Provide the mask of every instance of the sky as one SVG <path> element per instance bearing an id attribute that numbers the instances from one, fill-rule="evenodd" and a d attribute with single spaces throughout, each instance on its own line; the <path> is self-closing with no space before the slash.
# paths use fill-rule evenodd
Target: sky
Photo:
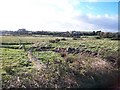
<path id="1" fill-rule="evenodd" d="M 0 0 L 0 30 L 11 30 L 15 31 L 19 29 L 24 28 L 30 31 L 42 31 L 40 30 L 47 31 L 91 31 L 97 31 L 99 30 L 108 32 L 110 31 L 114 32 L 118 31 L 118 1 L 120 0 Z"/>

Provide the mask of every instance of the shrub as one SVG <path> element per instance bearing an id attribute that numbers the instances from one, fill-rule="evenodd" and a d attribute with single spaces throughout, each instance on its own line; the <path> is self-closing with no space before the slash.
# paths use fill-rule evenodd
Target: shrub
<path id="1" fill-rule="evenodd" d="M 67 39 L 66 38 L 62 38 L 61 40 L 66 41 Z"/>
<path id="2" fill-rule="evenodd" d="M 61 40 L 57 38 L 57 39 L 54 40 L 57 42 L 59 42 Z"/>
<path id="3" fill-rule="evenodd" d="M 53 40 L 49 40 L 50 43 L 56 43 L 60 41 L 60 39 L 56 38 L 58 39 Z"/>
<path id="4" fill-rule="evenodd" d="M 94 37 L 97 39 L 101 39 L 101 37 Z"/>
<path id="5" fill-rule="evenodd" d="M 56 43 L 56 41 L 54 40 L 49 40 L 50 43 Z"/>
<path id="6" fill-rule="evenodd" d="M 73 37 L 73 40 L 77 40 L 77 38 L 75 37 Z"/>

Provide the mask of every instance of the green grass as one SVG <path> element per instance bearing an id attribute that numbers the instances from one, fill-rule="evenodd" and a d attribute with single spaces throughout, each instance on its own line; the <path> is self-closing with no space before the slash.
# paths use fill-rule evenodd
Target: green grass
<path id="1" fill-rule="evenodd" d="M 21 40 L 22 43 L 31 43 L 42 42 L 46 42 L 52 39 L 60 38 L 62 37 L 56 37 L 48 36 L 44 37 L 46 36 L 42 37 L 29 36 L 0 36 L 1 37 L 2 37 L 2 43 L 20 43 L 19 39 L 20 40 Z"/>
<path id="2" fill-rule="evenodd" d="M 53 43 L 52 46 L 57 47 L 66 48 L 70 47 L 79 48 L 83 48 L 87 50 L 98 52 L 99 52 L 104 49 L 108 49 L 110 51 L 108 52 L 113 51 L 117 51 L 118 49 L 118 41 L 106 39 L 103 39 L 99 40 L 95 39 L 91 40 L 93 39 L 89 40 L 91 39 L 81 40 L 75 40 L 69 39 L 66 41 L 61 41 L 57 43 Z"/>
<path id="3" fill-rule="evenodd" d="M 7 69 L 13 70 L 15 73 L 15 74 L 24 72 L 25 71 L 29 70 L 29 68 L 32 68 L 32 64 L 27 62 L 28 58 L 27 57 L 27 53 L 22 50 L 10 49 L 4 48 L 0 48 L 1 53 L 2 52 L 1 56 L 2 62 L 1 60 L 2 66 L 1 74 L 2 73 L 7 73 L 8 75 L 7 71 L 8 73 Z M 27 65 L 28 64 L 30 65 Z"/>
<path id="4" fill-rule="evenodd" d="M 61 54 L 50 51 L 45 51 L 43 52 L 34 52 L 34 56 L 38 57 L 40 61 L 44 62 L 45 63 L 49 60 L 51 62 L 53 62 L 55 60 L 63 60 L 63 58 L 59 55 Z"/>
<path id="5" fill-rule="evenodd" d="M 95 51 L 99 51 L 99 50 L 104 48 L 106 49 L 110 49 L 116 51 L 118 48 L 118 41 L 114 40 L 106 39 L 99 39 L 101 40 L 97 39 L 91 39 L 89 38 L 81 40 L 81 39 L 76 40 L 72 40 L 72 38 L 67 38 L 67 41 L 61 41 L 57 43 L 55 43 L 51 44 L 55 47 L 80 47 L 81 49 L 81 46 L 79 46 L 84 44 L 85 45 L 84 47 L 90 50 Z M 19 40 L 20 39 L 22 43 L 30 43 L 43 42 L 47 42 L 52 39 L 53 40 L 55 40 L 57 38 L 63 38 L 61 37 L 51 37 L 53 36 L 40 37 L 26 36 L 27 37 L 15 36 L 2 36 L 2 43 L 20 43 Z M 31 45 L 27 45 L 25 46 L 29 46 Z"/>
<path id="6" fill-rule="evenodd" d="M 57 82 L 58 87 L 62 87 L 61 83 L 64 83 L 63 87 L 64 86 L 73 87 L 68 83 L 72 83 L 68 81 L 70 80 L 72 81 L 76 81 L 78 86 L 76 87 L 89 87 L 103 85 L 101 84 L 106 83 L 107 80 L 113 79 L 116 77 L 112 74 L 115 72 L 115 67 L 112 69 L 107 69 L 104 65 L 103 68 L 96 68 L 100 70 L 97 71 L 95 68 L 94 62 L 96 62 L 100 60 L 102 63 L 102 58 L 96 58 L 94 57 L 77 54 L 69 54 L 65 57 L 63 58 L 60 53 L 56 53 L 52 51 L 32 51 L 33 55 L 45 64 L 50 60 L 50 64 L 48 68 L 42 71 L 37 72 L 39 71 L 34 70 L 33 65 L 32 63 L 28 62 L 27 52 L 22 49 L 18 49 L 19 45 L 3 45 L 0 49 L 1 53 L 0 63 L 1 69 L 0 67 L 0 72 L 2 75 L 3 83 L 3 87 L 10 86 L 12 82 L 15 88 L 16 87 L 21 87 L 21 85 L 27 86 L 30 87 L 30 85 L 35 87 L 38 85 L 43 85 L 43 87 L 47 87 L 47 85 L 52 87 L 56 87 L 55 86 Z M 71 47 L 76 48 L 83 48 L 90 51 L 103 53 L 102 54 L 104 58 L 110 55 L 118 50 L 118 41 L 107 39 L 96 39 L 93 37 L 84 38 L 80 39 L 74 40 L 71 38 L 65 38 L 68 40 L 64 41 L 62 40 L 56 43 L 49 43 L 49 40 L 54 40 L 57 38 L 61 38 L 63 37 L 41 36 L 37 37 L 31 36 L 24 36 L 26 37 L 18 36 L 2 36 L 2 43 L 17 43 L 19 44 L 19 39 L 20 39 L 22 43 L 33 43 L 40 42 L 39 47 L 50 46 L 56 48 L 58 47 L 65 48 Z M 16 83 L 17 77 L 20 77 L 21 83 L 20 85 Z M 27 48 L 31 47 L 32 44 L 28 44 L 24 46 Z M 60 63 L 57 63 L 53 61 L 57 61 Z M 66 61 L 67 60 L 70 62 L 66 63 Z M 66 78 L 69 78 L 67 82 Z M 12 48 L 16 48 L 17 49 L 12 49 Z M 110 62 L 104 61 L 108 63 Z M 41 77 L 43 78 L 41 81 Z M 63 62 L 60 62 L 58 61 L 62 61 Z M 96 67 L 99 66 L 98 64 Z M 73 84 L 76 85 L 76 83 Z M 46 43 L 41 43 L 44 42 Z"/>

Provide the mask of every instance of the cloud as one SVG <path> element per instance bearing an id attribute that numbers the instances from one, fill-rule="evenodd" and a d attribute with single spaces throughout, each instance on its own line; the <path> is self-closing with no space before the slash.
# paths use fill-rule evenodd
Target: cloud
<path id="1" fill-rule="evenodd" d="M 82 14 L 76 17 L 76 19 L 80 21 L 82 20 L 83 22 L 88 23 L 93 25 L 93 29 L 103 29 L 105 31 L 106 30 L 110 30 L 115 31 L 113 30 L 117 31 L 118 27 L 118 16 L 117 15 L 111 16 L 107 14 L 103 15 L 93 15 L 91 14 L 85 15 Z"/>
<path id="2" fill-rule="evenodd" d="M 0 29 L 15 30 L 19 29 L 20 28 L 25 28 L 29 30 L 39 30 L 58 31 L 65 31 L 80 30 L 84 30 L 102 29 L 100 28 L 107 29 L 116 29 L 117 21 L 116 23 L 117 18 L 116 20 L 117 17 L 107 15 L 101 16 L 103 15 L 98 16 L 92 15 L 83 15 L 80 9 L 78 10 L 75 9 L 75 6 L 79 5 L 80 2 L 82 2 L 82 0 L 0 0 L 0 12 L 1 10 L 0 17 Z M 97 0 L 84 0 L 83 3 L 84 1 L 88 2 L 99 1 Z M 88 6 L 89 9 L 90 7 L 91 11 L 93 8 Z"/>
<path id="3" fill-rule="evenodd" d="M 73 4 L 76 5 L 78 3 L 77 0 L 74 2 L 71 0 L 16 0 L 0 0 L 0 12 L 1 10 L 0 19 L 0 25 L 1 25 L 0 29 L 14 29 L 14 30 L 21 27 L 22 28 L 29 28 L 34 30 L 35 29 L 45 29 L 46 31 L 46 27 L 56 27 L 53 23 L 64 25 L 60 23 L 65 23 L 72 22 L 72 19 L 70 19 L 78 13 L 74 10 L 74 8 Z M 60 28 L 64 26 L 57 25 L 60 26 L 56 28 Z M 49 30 L 52 30 L 52 28 L 49 28 Z"/>
<path id="4" fill-rule="evenodd" d="M 119 2 L 119 0 L 80 0 L 80 2 Z"/>

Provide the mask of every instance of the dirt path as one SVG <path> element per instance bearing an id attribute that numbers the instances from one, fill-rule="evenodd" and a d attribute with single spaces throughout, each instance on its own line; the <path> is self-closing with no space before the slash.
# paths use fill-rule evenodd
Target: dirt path
<path id="1" fill-rule="evenodd" d="M 45 66 L 41 61 L 40 63 L 40 59 L 39 61 L 35 56 L 33 56 L 31 48 L 28 52 L 28 56 L 29 60 L 33 63 L 35 68 L 38 70 L 43 69 L 41 68 L 45 68 Z"/>

